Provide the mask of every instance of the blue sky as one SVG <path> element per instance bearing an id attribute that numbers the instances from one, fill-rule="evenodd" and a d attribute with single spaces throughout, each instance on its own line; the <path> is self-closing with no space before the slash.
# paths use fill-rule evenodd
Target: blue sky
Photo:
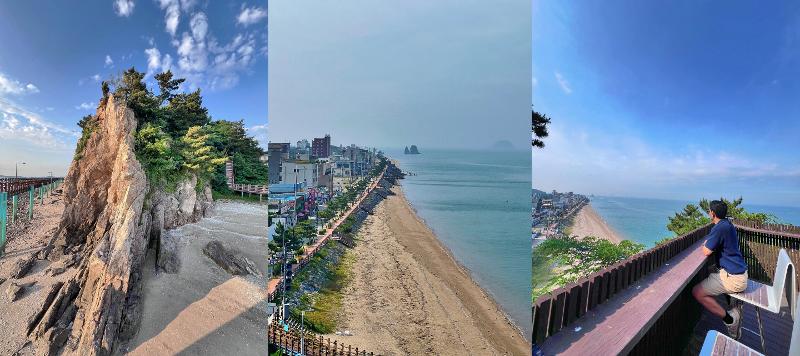
<path id="1" fill-rule="evenodd" d="M 743 196 L 747 203 L 800 206 L 800 152 L 798 145 L 800 122 L 800 2 L 731 2 L 687 1 L 666 3 L 634 1 L 573 2 L 533 1 L 532 98 L 534 109 L 553 118 L 546 149 L 533 152 L 533 183 L 536 188 L 578 191 L 595 194 L 696 200 L 702 197 Z"/>
<path id="2" fill-rule="evenodd" d="M 94 112 L 100 95 L 100 81 L 110 78 L 133 66 L 138 70 L 153 74 L 168 69 L 180 77 L 188 78 L 182 90 L 203 89 L 204 101 L 214 119 L 244 120 L 251 134 L 266 143 L 267 89 L 267 0 L 229 2 L 189 0 L 116 0 L 112 1 L 0 1 L 0 144 L 0 175 L 14 175 L 14 162 L 26 161 L 20 170 L 22 175 L 64 175 L 70 162 L 79 133 L 76 123 L 82 116 Z"/>
<path id="3" fill-rule="evenodd" d="M 296 143 L 297 139 L 319 137 L 329 132 L 334 144 L 352 144 L 382 148 L 418 145 L 421 151 L 432 148 L 487 149 L 497 141 L 506 140 L 520 150 L 527 150 L 529 145 L 530 85 L 530 2 L 523 0 L 435 0 L 380 1 L 362 0 L 339 1 L 321 0 L 281 1 L 270 3 L 270 111 L 269 136 L 272 141 Z"/>

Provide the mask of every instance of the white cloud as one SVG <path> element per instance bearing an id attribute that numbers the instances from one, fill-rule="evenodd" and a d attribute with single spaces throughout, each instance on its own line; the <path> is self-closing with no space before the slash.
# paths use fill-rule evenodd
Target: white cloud
<path id="1" fill-rule="evenodd" d="M 584 127 L 573 122 L 566 124 L 554 122 L 549 128 L 550 134 L 545 140 L 546 146 L 543 150 L 535 149 L 533 153 L 533 187 L 605 195 L 658 197 L 666 192 L 680 192 L 686 196 L 704 195 L 709 188 L 734 182 L 754 182 L 773 179 L 800 179 L 800 167 L 790 167 L 782 166 L 763 157 L 755 158 L 743 154 L 726 151 L 717 151 L 704 147 L 685 148 L 679 147 L 662 149 L 641 138 L 641 134 L 616 128 L 593 129 Z M 607 132 L 614 132 L 613 138 Z"/>
<path id="2" fill-rule="evenodd" d="M 247 26 L 254 24 L 262 20 L 267 18 L 267 12 L 264 8 L 254 7 L 248 8 L 243 5 L 240 13 L 237 17 L 237 22 L 242 25 Z"/>
<path id="3" fill-rule="evenodd" d="M 260 125 L 256 125 L 248 128 L 246 128 L 247 133 L 258 141 L 259 145 L 265 148 L 268 146 L 268 124 L 264 124 Z"/>
<path id="4" fill-rule="evenodd" d="M 134 9 L 135 5 L 134 0 L 114 0 L 114 7 L 115 13 L 119 16 L 123 17 L 127 17 L 131 15 Z"/>
<path id="5" fill-rule="evenodd" d="M 114 63 L 110 55 L 106 55 L 105 57 L 104 64 L 105 67 L 109 67 L 113 66 L 113 62 Z"/>
<path id="6" fill-rule="evenodd" d="M 259 31 L 239 33 L 228 43 L 220 43 L 210 30 L 208 14 L 204 11 L 195 11 L 188 22 L 188 30 L 178 33 L 177 21 L 174 28 L 170 27 L 169 18 L 179 17 L 181 12 L 187 12 L 198 4 L 194 1 L 172 0 L 159 0 L 160 7 L 166 11 L 168 30 L 172 36 L 170 43 L 174 48 L 176 54 L 170 55 L 163 47 L 159 48 L 152 39 L 148 42 L 150 47 L 144 50 L 148 60 L 148 76 L 169 69 L 178 77 L 186 79 L 186 86 L 190 89 L 204 87 L 213 90 L 224 90 L 237 85 L 242 74 L 249 72 L 258 55 L 265 52 L 256 45 L 256 35 Z M 251 10 L 247 16 L 259 15 Z"/>
<path id="7" fill-rule="evenodd" d="M 94 74 L 96 75 L 91 76 L 91 79 L 95 81 L 95 82 L 99 82 L 101 80 L 101 76 L 98 74 Z"/>
<path id="8" fill-rule="evenodd" d="M 558 83 L 562 90 L 565 94 L 571 94 L 572 90 L 568 81 L 558 72 L 554 72 L 555 77 Z"/>
<path id="9" fill-rule="evenodd" d="M 80 136 L 76 130 L 68 130 L 56 124 L 47 121 L 37 114 L 25 109 L 13 102 L 0 97 L 0 138 L 4 140 L 12 140 L 13 139 L 22 140 L 36 146 L 54 149 L 67 150 L 71 149 L 75 139 Z"/>
<path id="10" fill-rule="evenodd" d="M 180 12 L 180 4 L 178 0 L 159 0 L 160 9 L 165 10 L 165 24 L 167 32 L 172 36 L 176 35 L 177 28 L 179 24 Z"/>
<path id="11" fill-rule="evenodd" d="M 75 106 L 75 109 L 78 110 L 91 110 L 95 109 L 97 105 L 93 102 L 84 102 L 77 106 Z"/>
<path id="12" fill-rule="evenodd" d="M 148 69 L 147 78 L 155 74 L 155 73 L 170 70 L 172 69 L 172 58 L 168 53 L 162 56 L 160 52 L 157 48 L 153 47 L 145 50 L 148 60 Z"/>
<path id="13" fill-rule="evenodd" d="M 38 93 L 40 91 L 34 84 L 30 83 L 25 84 L 17 80 L 9 78 L 2 73 L 0 73 L 0 95 L 9 94 L 15 95 L 30 94 Z"/>
<path id="14" fill-rule="evenodd" d="M 206 15 L 202 12 L 197 12 L 192 18 L 190 22 L 190 27 L 192 32 L 193 38 L 197 41 L 201 41 L 205 40 L 208 30 L 208 21 Z"/>

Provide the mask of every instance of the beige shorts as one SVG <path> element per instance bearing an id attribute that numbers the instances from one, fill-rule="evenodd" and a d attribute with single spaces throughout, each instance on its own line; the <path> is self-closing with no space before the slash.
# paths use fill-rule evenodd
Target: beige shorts
<path id="1" fill-rule="evenodd" d="M 703 289 L 708 295 L 717 295 L 742 292 L 746 289 L 748 277 L 747 272 L 739 275 L 734 275 L 727 273 L 723 268 L 717 273 L 713 273 L 700 283 Z"/>

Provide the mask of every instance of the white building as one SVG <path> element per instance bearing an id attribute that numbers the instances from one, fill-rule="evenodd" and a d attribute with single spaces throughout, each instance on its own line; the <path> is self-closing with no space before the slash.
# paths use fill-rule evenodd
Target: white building
<path id="1" fill-rule="evenodd" d="M 308 163 L 288 162 L 284 162 L 281 171 L 281 183 L 298 183 L 302 182 L 306 184 L 306 187 L 317 187 L 322 168 L 322 165 L 318 163 Z"/>

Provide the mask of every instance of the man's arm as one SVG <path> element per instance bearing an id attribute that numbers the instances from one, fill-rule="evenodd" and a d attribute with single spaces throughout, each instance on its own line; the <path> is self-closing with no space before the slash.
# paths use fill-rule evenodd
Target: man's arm
<path id="1" fill-rule="evenodd" d="M 719 245 L 720 241 L 719 234 L 713 227 L 702 247 L 702 251 L 705 256 L 710 256 Z"/>

